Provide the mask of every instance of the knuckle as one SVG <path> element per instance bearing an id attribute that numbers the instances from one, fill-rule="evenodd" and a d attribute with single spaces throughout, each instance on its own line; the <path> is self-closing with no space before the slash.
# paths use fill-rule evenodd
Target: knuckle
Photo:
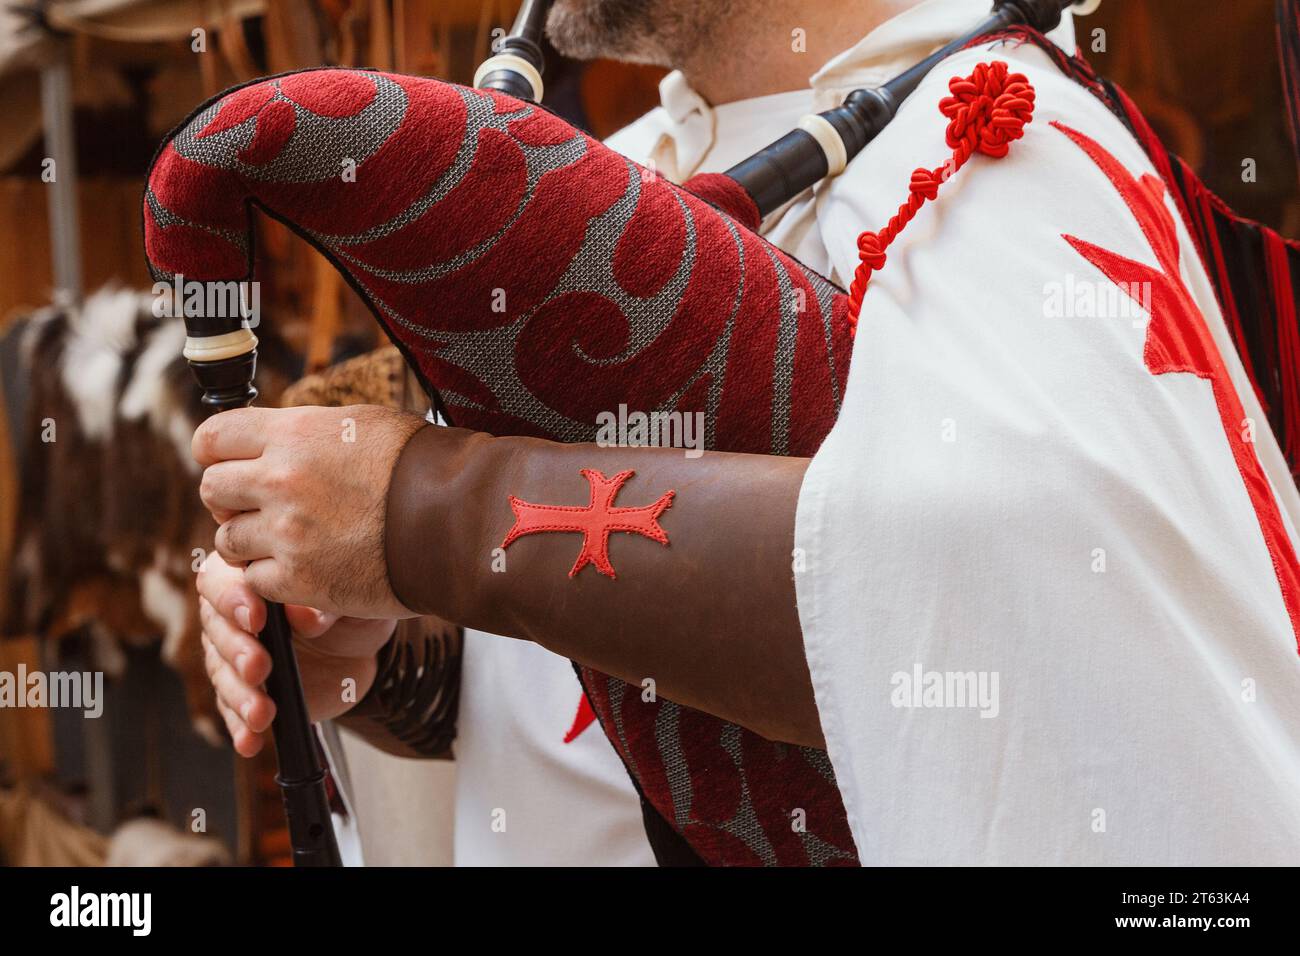
<path id="1" fill-rule="evenodd" d="M 213 645 L 210 641 L 205 641 L 204 660 L 205 670 L 210 681 L 215 685 L 220 666 L 220 660 Z"/>
<path id="2" fill-rule="evenodd" d="M 265 477 L 265 482 L 269 490 L 277 492 L 282 492 L 294 486 L 298 480 L 297 467 L 291 463 L 283 463 L 270 468 Z"/>
<path id="3" fill-rule="evenodd" d="M 310 416 L 306 410 L 298 408 L 280 410 L 282 413 L 279 420 L 279 428 L 286 438 L 301 438 L 310 431 Z"/>
<path id="4" fill-rule="evenodd" d="M 228 522 L 219 528 L 216 536 L 217 550 L 224 557 L 233 558 L 240 553 L 243 536 L 238 525 L 233 522 Z"/>
<path id="5" fill-rule="evenodd" d="M 292 544 L 297 544 L 302 540 L 304 533 L 304 524 L 301 514 L 293 509 L 287 509 L 275 518 L 273 532 L 277 540 Z"/>
<path id="6" fill-rule="evenodd" d="M 227 525 L 219 526 L 214 539 L 214 546 L 217 552 L 225 558 L 230 554 L 230 532 Z"/>
<path id="7" fill-rule="evenodd" d="M 213 422 L 209 421 L 201 424 L 194 434 L 191 444 L 191 452 L 194 457 L 201 460 L 208 457 L 213 443 L 213 436 L 217 427 Z"/>
<path id="8" fill-rule="evenodd" d="M 210 504 L 218 490 L 218 482 L 211 468 L 206 468 L 203 472 L 199 486 L 199 491 L 200 499 L 206 504 Z"/>

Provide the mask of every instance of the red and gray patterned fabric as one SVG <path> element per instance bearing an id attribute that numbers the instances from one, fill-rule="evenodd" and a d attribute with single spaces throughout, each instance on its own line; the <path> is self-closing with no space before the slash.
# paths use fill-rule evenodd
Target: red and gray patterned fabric
<path id="1" fill-rule="evenodd" d="M 834 421 L 846 371 L 849 334 L 839 290 L 696 197 L 602 146 L 546 110 L 502 96 L 433 80 L 333 68 L 289 74 L 230 91 L 203 108 L 176 132 L 155 159 L 145 200 L 146 249 L 156 275 L 209 281 L 243 278 L 249 274 L 249 205 L 257 205 L 294 228 L 331 257 L 366 298 L 383 324 L 437 392 L 452 420 L 467 427 L 567 441 L 590 440 L 598 413 L 626 404 L 634 411 L 706 411 L 710 447 L 777 454 L 811 454 Z"/>
<path id="2" fill-rule="evenodd" d="M 599 144 L 541 107 L 433 80 L 362 71 L 328 69 L 283 75 L 229 91 L 199 109 L 161 148 L 151 169 L 144 204 L 146 250 L 155 278 L 218 281 L 250 278 L 252 207 L 284 221 L 329 257 L 359 291 L 455 424 L 499 434 L 523 434 L 570 442 L 594 440 L 599 412 L 703 411 L 706 448 L 782 455 L 812 455 L 835 420 L 847 371 L 851 337 L 844 293 L 744 227 L 756 218 L 724 183 L 700 180 L 711 201 L 731 205 L 739 221 Z M 843 805 L 825 752 L 775 744 L 734 725 L 664 700 L 642 702 L 641 689 L 582 668 L 592 707 L 645 798 L 707 864 L 856 864 Z"/>

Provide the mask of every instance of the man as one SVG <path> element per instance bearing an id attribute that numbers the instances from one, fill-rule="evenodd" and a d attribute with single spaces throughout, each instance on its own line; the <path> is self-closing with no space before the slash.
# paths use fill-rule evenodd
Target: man
<path id="1" fill-rule="evenodd" d="M 1141 150 L 1111 113 L 1031 46 L 967 50 L 940 66 L 845 173 L 784 210 L 780 242 L 845 285 L 858 267 L 857 234 L 884 225 L 902 200 L 912 168 L 941 161 L 946 81 L 995 56 L 1027 75 L 1038 93 L 1034 127 L 1008 158 L 968 167 L 896 242 L 865 296 L 847 395 L 836 429 L 812 461 L 711 453 L 694 462 L 666 449 L 600 448 L 466 434 L 358 407 L 356 444 L 337 442 L 338 413 L 245 411 L 214 418 L 194 438 L 223 557 L 248 564 L 248 583 L 261 594 L 367 619 L 425 612 L 527 640 L 634 683 L 652 673 L 660 694 L 784 742 L 828 749 L 861 859 L 867 862 L 1282 863 L 1300 849 L 1300 665 L 1296 658 L 1294 522 L 1300 499 L 1231 344 L 1200 261 Z M 809 50 L 831 48 L 852 22 L 866 38 L 813 76 L 816 109 L 897 71 L 976 22 L 986 4 L 972 0 L 887 4 L 635 4 L 560 2 L 552 26 L 622 56 L 676 63 L 701 100 L 670 119 L 696 129 L 654 150 L 671 176 L 691 173 L 713 104 L 793 87 L 787 37 L 802 29 Z M 574 566 L 575 538 L 539 532 L 512 542 L 510 501 L 570 503 L 581 469 L 594 491 L 651 511 L 640 536 L 617 536 Z M 215 682 L 237 745 L 252 748 L 271 717 L 250 635 L 213 633 Z M 377 637 L 344 641 L 307 684 L 372 683 Z M 1070 282 L 1093 289 L 1092 306 L 1061 311 L 1052 290 Z M 509 542 L 509 573 L 491 574 L 485 556 Z M 1100 292 L 1135 290 L 1139 314 Z M 581 571 L 587 557 L 617 580 Z"/>

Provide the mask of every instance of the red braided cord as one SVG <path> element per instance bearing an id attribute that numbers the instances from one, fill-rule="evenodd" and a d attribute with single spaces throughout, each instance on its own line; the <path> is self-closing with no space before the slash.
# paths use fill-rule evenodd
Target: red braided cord
<path id="1" fill-rule="evenodd" d="M 935 199 L 940 186 L 959 170 L 978 151 L 996 159 L 1007 155 L 1011 142 L 1021 137 L 1033 114 L 1035 90 L 1023 74 L 1009 74 L 1005 61 L 978 64 L 970 77 L 954 77 L 949 84 L 951 95 L 940 102 L 940 111 L 951 120 L 946 133 L 947 144 L 954 152 L 944 165 L 934 169 L 918 168 L 912 173 L 908 198 L 880 232 L 863 232 L 858 239 L 860 261 L 850 288 L 849 319 L 855 330 L 863 297 L 873 272 L 883 267 L 886 261 L 886 250 L 926 201 Z"/>

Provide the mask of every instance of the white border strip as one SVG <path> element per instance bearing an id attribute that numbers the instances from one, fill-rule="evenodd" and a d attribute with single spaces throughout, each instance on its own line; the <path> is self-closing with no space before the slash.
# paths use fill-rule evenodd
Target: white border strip
<path id="1" fill-rule="evenodd" d="M 183 353 L 184 357 L 190 361 L 209 362 L 232 358 L 248 353 L 257 347 L 258 340 L 249 328 L 242 328 L 234 332 L 202 337 L 191 337 L 187 336 Z"/>
<path id="2" fill-rule="evenodd" d="M 828 177 L 837 176 L 845 170 L 847 163 L 847 151 L 844 143 L 838 132 L 832 124 L 822 116 L 815 114 L 809 114 L 801 118 L 798 127 L 811 135 L 818 143 L 826 157 L 828 166 Z"/>
<path id="3" fill-rule="evenodd" d="M 541 102 L 544 89 L 542 77 L 538 70 L 528 61 L 514 54 L 504 53 L 492 56 L 481 64 L 474 75 L 473 86 L 478 89 L 485 75 L 497 70 L 508 70 L 522 75 L 529 83 L 533 90 L 533 102 Z"/>

